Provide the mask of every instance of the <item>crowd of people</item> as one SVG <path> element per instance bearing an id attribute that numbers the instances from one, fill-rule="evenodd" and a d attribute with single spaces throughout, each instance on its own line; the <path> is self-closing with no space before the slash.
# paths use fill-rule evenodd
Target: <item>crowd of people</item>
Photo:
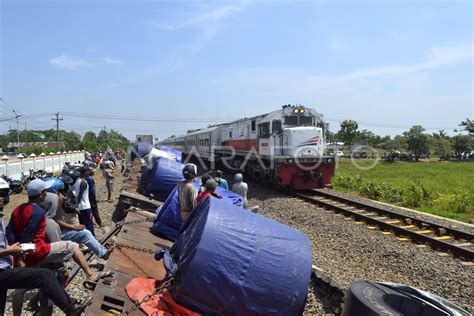
<path id="1" fill-rule="evenodd" d="M 103 226 L 98 207 L 94 177 L 94 170 L 97 165 L 102 171 L 108 192 L 108 202 L 112 201 L 114 175 L 116 155 L 102 155 L 102 160 L 95 160 L 92 155 L 88 156 L 81 166 L 66 164 L 59 179 L 60 185 L 53 188 L 53 182 L 36 179 L 29 182 L 26 190 L 28 198 L 26 202 L 16 207 L 13 211 L 7 226 L 3 223 L 4 207 L 8 202 L 11 191 L 7 182 L 0 178 L 0 315 L 4 314 L 8 289 L 15 289 L 12 301 L 13 315 L 22 315 L 23 299 L 24 293 L 29 289 L 40 288 L 39 294 L 29 301 L 29 309 L 39 311 L 44 315 L 52 315 L 52 304 L 56 305 L 68 315 L 79 315 L 85 307 L 67 295 L 64 289 L 68 277 L 67 263 L 71 258 L 81 267 L 89 281 L 95 282 L 111 275 L 109 271 L 99 272 L 93 271 L 87 262 L 81 249 L 93 252 L 97 257 L 107 259 L 112 250 L 106 248 L 97 240 L 94 229 L 94 225 Z"/>
<path id="2" fill-rule="evenodd" d="M 107 200 L 112 201 L 114 174 L 116 156 L 104 155 L 98 161 L 90 154 L 81 166 L 66 164 L 59 178 L 61 185 L 52 190 L 52 182 L 36 179 L 29 182 L 26 189 L 28 200 L 14 209 L 7 227 L 3 223 L 4 207 L 8 202 L 11 191 L 7 182 L 0 178 L 0 315 L 4 314 L 8 289 L 15 289 L 12 300 L 13 315 L 22 315 L 24 293 L 29 289 L 40 288 L 38 295 L 31 299 L 28 308 L 32 310 L 41 311 L 41 315 L 52 315 L 53 303 L 68 315 L 78 315 L 86 308 L 68 295 L 64 288 L 68 277 L 67 262 L 72 259 L 80 266 L 89 280 L 95 282 L 110 275 L 110 271 L 96 272 L 89 266 L 81 249 L 93 252 L 97 257 L 107 259 L 111 251 L 103 246 L 96 238 L 94 227 L 103 225 L 98 207 L 94 177 L 96 166 L 102 171 L 108 192 Z M 201 176 L 201 186 L 197 191 L 192 183 L 199 173 L 195 164 L 186 164 L 182 172 L 185 180 L 178 184 L 178 198 L 183 222 L 189 216 L 194 208 L 209 197 L 223 198 L 215 191 L 218 186 L 228 190 L 229 186 L 221 171 L 210 172 Z M 242 174 L 236 173 L 231 190 L 243 197 L 245 209 L 247 207 L 248 185 L 244 182 Z"/>
<path id="3" fill-rule="evenodd" d="M 196 165 L 189 163 L 184 166 L 182 173 L 183 173 L 184 180 L 178 184 L 178 200 L 181 212 L 181 216 L 184 222 L 189 216 L 194 208 L 207 198 L 211 197 L 222 199 L 222 196 L 215 192 L 218 186 L 228 190 L 229 188 L 227 180 L 223 178 L 223 173 L 220 169 L 215 171 L 215 176 L 213 177 L 210 172 L 206 173 L 201 176 L 201 184 L 198 192 L 192 183 L 192 181 L 197 177 L 198 171 Z M 247 201 L 248 185 L 243 180 L 243 175 L 237 172 L 234 176 L 234 183 L 232 187 L 232 191 L 242 196 L 244 209 L 248 207 Z"/>

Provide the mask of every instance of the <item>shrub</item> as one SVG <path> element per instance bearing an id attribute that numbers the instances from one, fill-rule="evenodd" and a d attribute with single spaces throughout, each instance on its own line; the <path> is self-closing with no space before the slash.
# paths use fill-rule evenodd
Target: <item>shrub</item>
<path id="1" fill-rule="evenodd" d="M 455 212 L 460 213 L 466 213 L 470 212 L 473 208 L 473 202 L 471 198 L 467 192 L 462 192 L 464 193 L 457 194 L 455 195 L 453 200 L 450 204 L 450 206 Z"/>
<path id="2" fill-rule="evenodd" d="M 418 181 L 414 182 L 411 182 L 405 193 L 405 197 L 404 202 L 406 206 L 413 207 L 419 207 L 423 205 L 431 205 L 433 201 L 433 192 L 427 189 Z"/>

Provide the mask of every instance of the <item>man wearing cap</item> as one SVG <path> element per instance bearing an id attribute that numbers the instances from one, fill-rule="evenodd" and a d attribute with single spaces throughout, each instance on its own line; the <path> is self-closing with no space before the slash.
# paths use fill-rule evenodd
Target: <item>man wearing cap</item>
<path id="1" fill-rule="evenodd" d="M 205 184 L 205 191 L 202 192 L 198 195 L 197 200 L 197 204 L 199 205 L 201 201 L 211 196 L 221 199 L 222 199 L 222 196 L 216 193 L 215 192 L 218 185 L 216 181 L 215 180 L 211 178 L 212 179 L 207 180 Z"/>
<path id="2" fill-rule="evenodd" d="M 43 264 L 54 262 L 67 262 L 71 257 L 78 263 L 89 279 L 96 279 L 102 275 L 91 270 L 83 254 L 78 248 L 78 244 L 70 241 L 61 241 L 50 243 L 45 242 L 45 228 L 46 224 L 44 211 L 38 204 L 45 200 L 47 186 L 45 182 L 39 179 L 35 179 L 27 185 L 28 202 L 20 205 L 14 209 L 7 227 L 6 233 L 9 244 L 22 243 L 30 243 L 34 244 L 35 248 L 32 252 L 27 254 L 23 257 L 15 257 L 14 265 L 21 267 L 34 267 Z"/>
<path id="3" fill-rule="evenodd" d="M 77 194 L 77 200 L 79 212 L 79 220 L 80 224 L 84 225 L 92 234 L 95 237 L 94 227 L 91 204 L 89 198 L 89 185 L 87 179 L 90 175 L 90 167 L 84 165 L 80 169 L 80 177 L 76 181 L 74 185 L 74 189 Z"/>
<path id="4" fill-rule="evenodd" d="M 47 269 L 31 268 L 13 268 L 13 262 L 11 256 L 24 256 L 29 255 L 22 248 L 19 242 L 12 244 L 8 244 L 2 218 L 4 206 L 8 201 L 8 196 L 9 192 L 8 185 L 4 183 L 0 183 L 0 315 L 4 314 L 6 302 L 7 289 L 30 289 L 39 288 L 62 310 L 68 315 L 79 315 L 82 307 L 69 297 L 64 288 L 57 280 L 55 274 L 51 271 Z"/>

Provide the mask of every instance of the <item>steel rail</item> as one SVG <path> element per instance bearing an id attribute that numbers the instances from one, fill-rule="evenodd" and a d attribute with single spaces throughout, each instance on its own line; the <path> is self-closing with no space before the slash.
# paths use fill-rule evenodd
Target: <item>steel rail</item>
<path id="1" fill-rule="evenodd" d="M 383 231 L 390 231 L 399 236 L 408 237 L 415 243 L 428 244 L 434 249 L 451 252 L 456 257 L 460 257 L 470 261 L 474 260 L 474 252 L 466 247 L 460 247 L 455 244 L 446 242 L 424 234 L 420 234 L 412 230 L 386 222 L 386 220 L 378 219 L 365 214 L 363 214 L 348 207 L 348 205 L 351 206 L 353 201 L 347 201 L 340 197 L 337 202 L 346 205 L 336 205 L 330 202 L 322 200 L 310 195 L 302 193 L 294 193 L 296 197 L 311 203 L 327 209 L 331 209 L 353 218 L 358 221 L 362 221 L 370 225 L 377 226 Z M 410 217 L 384 210 L 384 213 L 378 213 L 390 218 L 403 219 Z M 359 208 L 366 209 L 366 205 L 362 203 L 358 203 L 356 207 Z M 468 234 L 461 234 L 469 238 L 466 240 L 471 240 L 473 236 Z M 374 209 L 370 205 L 367 209 Z M 416 222 L 420 222 L 420 220 L 416 218 Z M 427 222 L 421 221 L 422 224 Z"/>

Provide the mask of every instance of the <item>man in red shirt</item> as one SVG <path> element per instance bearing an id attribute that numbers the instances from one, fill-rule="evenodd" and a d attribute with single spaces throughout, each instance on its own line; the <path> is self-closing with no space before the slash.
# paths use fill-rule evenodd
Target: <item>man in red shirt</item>
<path id="1" fill-rule="evenodd" d="M 4 205 L 8 203 L 10 190 L 7 183 L 2 179 L 0 179 L 0 315 L 3 315 L 5 310 L 7 289 L 11 289 L 24 288 L 28 289 L 33 288 L 39 288 L 60 308 L 68 315 L 80 315 L 81 311 L 83 307 L 77 304 L 74 300 L 69 297 L 64 288 L 56 279 L 55 273 L 47 269 L 29 268 L 13 268 L 11 256 L 22 256 L 25 252 L 22 248 L 19 243 L 11 245 L 7 244 L 3 222 L 3 215 Z"/>
<path id="2" fill-rule="evenodd" d="M 20 205 L 16 207 L 11 215 L 10 221 L 6 229 L 6 236 L 10 245 L 17 243 L 27 244 L 29 243 L 34 244 L 35 249 L 31 252 L 19 257 L 14 257 L 14 267 L 36 267 L 41 264 L 67 262 L 71 257 L 76 261 L 90 280 L 96 281 L 106 275 L 93 271 L 88 264 L 83 254 L 79 249 L 78 244 L 70 241 L 60 241 L 52 243 L 45 242 L 45 229 L 46 223 L 44 211 L 38 204 L 44 201 L 47 191 L 47 184 L 43 181 L 39 179 L 35 179 L 27 185 L 28 202 Z M 15 297 L 13 304 L 15 315 L 21 310 L 22 295 Z"/>
<path id="3" fill-rule="evenodd" d="M 199 205 L 201 201 L 211 196 L 213 196 L 217 198 L 222 199 L 222 196 L 216 193 L 215 192 L 218 185 L 216 181 L 215 180 L 211 178 L 212 179 L 208 179 L 205 183 L 205 191 L 204 191 L 200 193 L 199 194 L 197 198 L 197 204 Z"/>

